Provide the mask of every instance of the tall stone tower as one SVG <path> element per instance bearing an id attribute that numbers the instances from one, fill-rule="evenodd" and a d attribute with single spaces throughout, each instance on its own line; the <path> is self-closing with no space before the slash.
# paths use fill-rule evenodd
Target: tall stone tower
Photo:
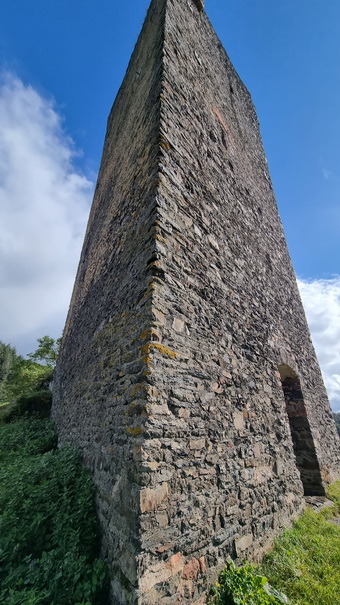
<path id="1" fill-rule="evenodd" d="M 85 464 L 91 469 L 97 489 L 104 550 L 111 569 L 112 603 L 148 605 L 202 604 L 209 585 L 229 555 L 235 558 L 253 557 L 266 548 L 278 530 L 301 510 L 304 494 L 323 494 L 326 482 L 336 476 L 339 460 L 339 443 L 300 299 L 277 209 L 253 103 L 216 36 L 199 0 L 153 0 L 125 77 L 109 117 L 102 162 L 55 377 L 53 414 L 62 444 L 69 443 L 82 447 Z"/>

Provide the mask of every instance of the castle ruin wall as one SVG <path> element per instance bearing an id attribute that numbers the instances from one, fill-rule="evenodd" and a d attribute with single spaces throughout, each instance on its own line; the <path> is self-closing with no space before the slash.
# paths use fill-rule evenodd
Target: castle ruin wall
<path id="1" fill-rule="evenodd" d="M 53 411 L 61 442 L 81 446 L 85 463 L 93 473 L 98 495 L 98 508 L 103 531 L 103 550 L 110 564 L 112 602 L 116 604 L 161 605 L 200 604 L 228 556 L 238 559 L 260 556 L 283 526 L 302 510 L 304 493 L 324 493 L 325 485 L 339 473 L 339 442 L 302 306 L 274 195 L 252 99 L 232 66 L 205 13 L 191 0 L 153 0 L 123 83 L 111 112 L 96 191 L 56 372 Z"/>

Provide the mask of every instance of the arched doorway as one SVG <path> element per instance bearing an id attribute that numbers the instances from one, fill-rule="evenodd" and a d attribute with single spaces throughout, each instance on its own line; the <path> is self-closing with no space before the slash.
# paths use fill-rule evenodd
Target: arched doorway
<path id="1" fill-rule="evenodd" d="M 280 364 L 279 369 L 292 438 L 297 467 L 300 473 L 305 495 L 326 495 L 322 482 L 319 464 L 307 414 L 299 377 L 287 364 Z"/>

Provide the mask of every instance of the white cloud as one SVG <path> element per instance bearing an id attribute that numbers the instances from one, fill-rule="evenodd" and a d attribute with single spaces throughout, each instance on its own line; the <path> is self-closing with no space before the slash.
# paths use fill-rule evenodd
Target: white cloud
<path id="1" fill-rule="evenodd" d="M 298 280 L 299 287 L 313 340 L 323 374 L 327 390 L 334 410 L 340 411 L 340 276 L 336 276 L 331 279 L 324 279 L 309 281 Z"/>
<path id="2" fill-rule="evenodd" d="M 0 74 L 0 286 L 1 290 L 0 307 L 0 340 L 11 343 L 23 354 L 35 349 L 36 339 L 46 333 L 56 337 L 60 335 L 65 319 L 86 224 L 94 184 L 74 167 L 76 152 L 72 141 L 63 131 L 62 120 L 52 100 L 44 98 L 30 86 L 26 85 L 12 74 Z"/>

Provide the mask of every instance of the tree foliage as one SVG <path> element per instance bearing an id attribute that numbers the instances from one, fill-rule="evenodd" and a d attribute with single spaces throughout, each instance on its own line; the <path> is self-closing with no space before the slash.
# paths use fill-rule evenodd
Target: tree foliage
<path id="1" fill-rule="evenodd" d="M 60 345 L 61 339 L 54 339 L 48 336 L 44 336 L 38 339 L 38 347 L 34 353 L 27 354 L 28 360 L 17 354 L 15 348 L 0 342 L 0 406 L 8 403 L 35 390 L 39 390 L 42 384 L 48 380 L 55 365 Z"/>
<path id="2" fill-rule="evenodd" d="M 0 341 L 0 401 L 5 397 L 6 387 L 7 383 L 11 376 L 11 373 L 15 365 L 20 358 L 17 355 L 15 349 L 8 344 L 6 344 Z"/>
<path id="3" fill-rule="evenodd" d="M 51 337 L 46 335 L 38 339 L 38 343 L 39 345 L 36 351 L 33 353 L 28 354 L 29 360 L 40 363 L 51 368 L 55 367 L 60 347 L 61 342 L 61 338 L 55 339 Z"/>
<path id="4" fill-rule="evenodd" d="M 39 388 L 41 384 L 45 381 L 50 373 L 50 368 L 42 365 L 30 360 L 20 359 L 15 363 L 11 373 L 10 380 L 7 381 L 4 391 L 6 397 L 9 402 L 19 397 Z"/>
<path id="5" fill-rule="evenodd" d="M 0 382 L 5 382 L 7 379 L 12 367 L 15 362 L 17 358 L 16 350 L 8 344 L 6 344 L 0 341 Z"/>

